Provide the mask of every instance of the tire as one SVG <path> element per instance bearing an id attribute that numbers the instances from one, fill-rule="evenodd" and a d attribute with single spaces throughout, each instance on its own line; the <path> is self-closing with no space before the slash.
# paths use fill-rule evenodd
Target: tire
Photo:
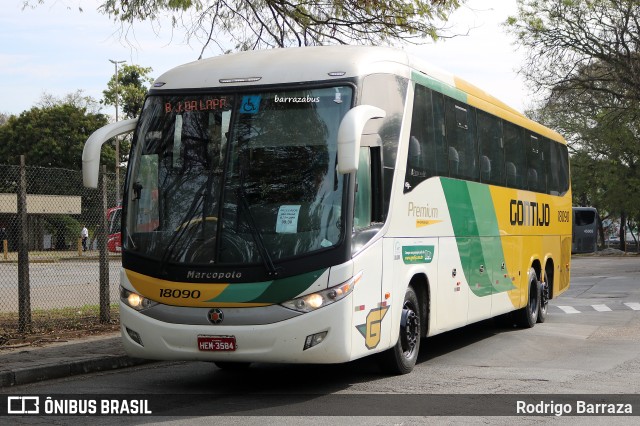
<path id="1" fill-rule="evenodd" d="M 416 294 L 412 287 L 409 286 L 406 291 L 404 299 L 398 340 L 394 346 L 380 354 L 380 365 L 383 372 L 395 375 L 400 375 L 410 373 L 415 365 L 419 351 L 421 334 L 420 313 L 420 305 Z"/>
<path id="2" fill-rule="evenodd" d="M 215 365 L 222 370 L 237 371 L 245 370 L 249 368 L 251 364 L 250 362 L 235 362 L 221 361 L 217 361 L 219 362 L 214 362 Z"/>
<path id="3" fill-rule="evenodd" d="M 540 287 L 535 270 L 530 267 L 528 274 L 528 297 L 526 306 L 515 312 L 515 321 L 518 326 L 524 328 L 532 328 L 536 323 L 538 319 L 540 307 Z"/>
<path id="4" fill-rule="evenodd" d="M 545 282 L 539 282 L 540 292 L 540 303 L 537 320 L 538 323 L 544 323 L 546 319 L 548 311 L 549 292 L 549 288 L 550 282 L 549 284 L 547 277 Z"/>

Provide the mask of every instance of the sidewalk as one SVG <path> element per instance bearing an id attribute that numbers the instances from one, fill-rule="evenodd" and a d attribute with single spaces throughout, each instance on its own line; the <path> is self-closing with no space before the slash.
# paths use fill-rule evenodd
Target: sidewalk
<path id="1" fill-rule="evenodd" d="M 127 367 L 144 364 L 153 361 L 133 358 L 127 356 L 121 342 L 119 332 L 100 336 L 49 345 L 44 347 L 30 347 L 11 349 L 0 349 L 0 388 L 5 390 L 12 386 L 75 375 Z"/>

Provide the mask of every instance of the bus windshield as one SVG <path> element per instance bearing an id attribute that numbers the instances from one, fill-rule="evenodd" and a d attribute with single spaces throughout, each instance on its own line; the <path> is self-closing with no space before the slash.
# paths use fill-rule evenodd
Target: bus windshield
<path id="1" fill-rule="evenodd" d="M 271 261 L 292 257 L 336 246 L 343 239 L 343 177 L 336 173 L 337 132 L 341 119 L 351 106 L 352 88 L 347 86 L 306 90 L 259 92 L 247 94 L 213 94 L 150 96 L 145 104 L 132 147 L 127 185 L 128 207 L 123 239 L 124 249 L 163 261 L 190 264 L 235 264 Z"/>

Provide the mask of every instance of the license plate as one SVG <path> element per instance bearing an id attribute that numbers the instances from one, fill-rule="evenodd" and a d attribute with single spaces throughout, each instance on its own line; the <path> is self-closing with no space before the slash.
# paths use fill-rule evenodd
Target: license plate
<path id="1" fill-rule="evenodd" d="M 235 336 L 198 336 L 198 349 L 201 351 L 235 351 L 237 347 L 236 342 Z"/>

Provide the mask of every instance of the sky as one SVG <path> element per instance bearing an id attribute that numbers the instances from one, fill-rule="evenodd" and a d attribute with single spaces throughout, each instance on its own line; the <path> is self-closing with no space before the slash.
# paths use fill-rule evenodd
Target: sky
<path id="1" fill-rule="evenodd" d="M 0 113 L 17 114 L 34 106 L 45 93 L 59 97 L 82 90 L 84 94 L 99 100 L 115 70 L 109 59 L 154 68 L 150 75 L 154 77 L 178 65 L 196 60 L 200 54 L 200 46 L 195 40 L 188 46 L 180 33 L 172 33 L 170 25 L 155 28 L 146 23 L 137 24 L 126 42 L 121 36 L 120 25 L 96 10 L 102 0 L 47 0 L 45 4 L 34 9 L 22 9 L 23 0 L 4 0 L 0 20 Z M 523 79 L 516 73 L 523 62 L 523 56 L 512 43 L 512 38 L 505 33 L 502 23 L 516 11 L 516 0 L 500 0 L 496 1 L 468 0 L 465 5 L 451 16 L 449 23 L 452 32 L 466 35 L 418 46 L 408 46 L 406 50 L 429 61 L 436 66 L 459 76 L 521 111 L 530 106 L 529 95 Z M 114 107 L 105 107 L 102 111 L 112 116 L 115 112 Z M 219 51 L 211 49 L 203 57 L 219 55 Z"/>

